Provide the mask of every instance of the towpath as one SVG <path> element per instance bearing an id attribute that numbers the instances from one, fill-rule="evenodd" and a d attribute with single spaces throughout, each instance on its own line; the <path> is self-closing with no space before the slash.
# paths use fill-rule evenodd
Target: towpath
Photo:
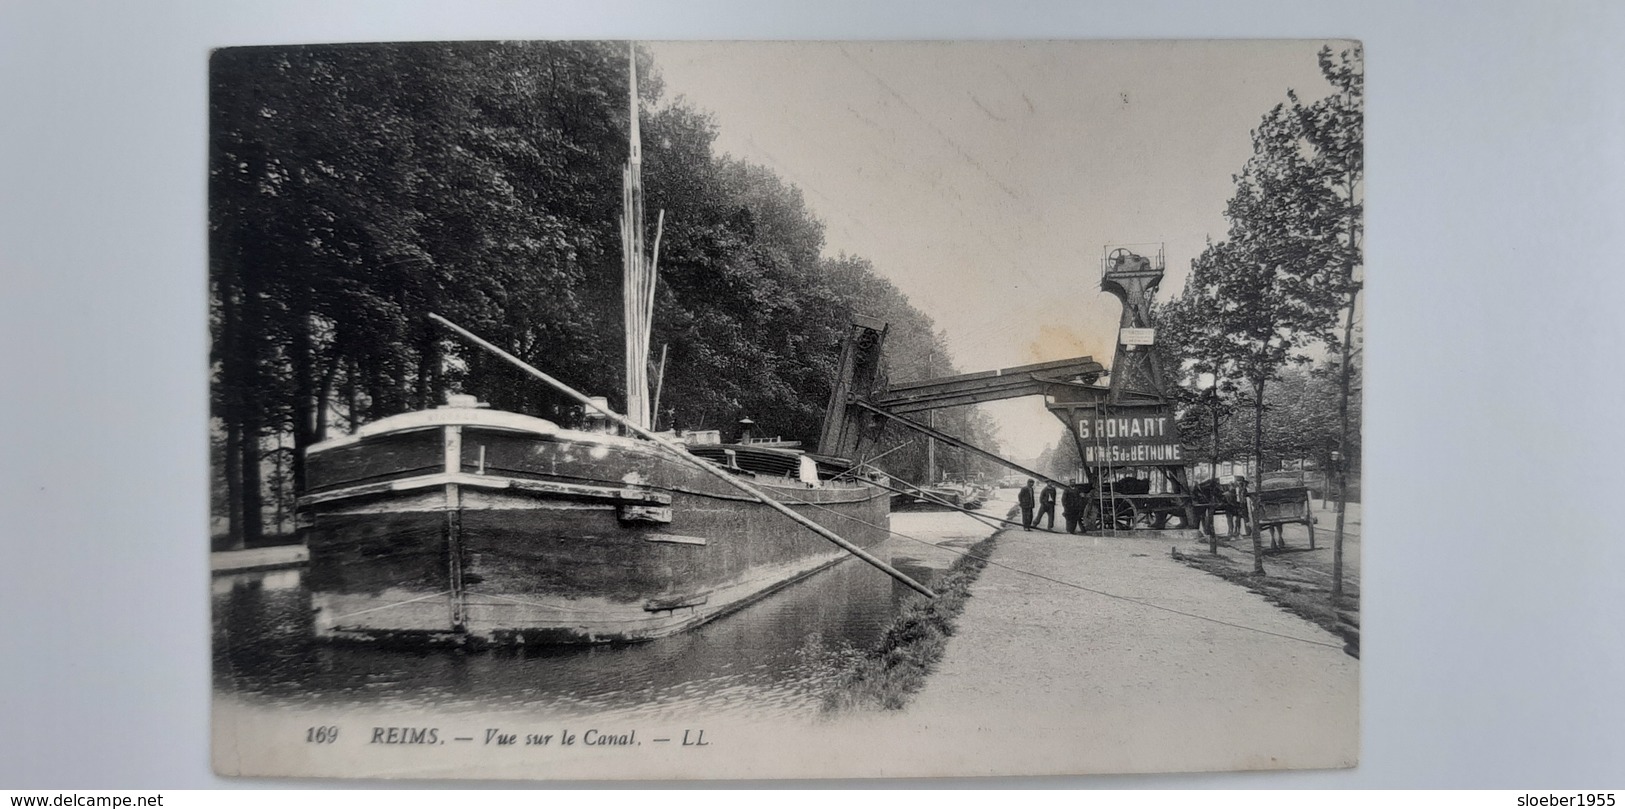
<path id="1" fill-rule="evenodd" d="M 1241 588 L 1171 559 L 1169 540 L 1068 536 L 1004 530 L 989 565 L 978 579 L 940 666 L 906 710 L 906 719 L 958 737 L 971 749 L 1031 741 L 1021 769 L 1036 772 L 1115 772 L 1351 766 L 1358 756 L 1358 661 L 1344 653 L 1340 639 Z M 975 755 L 963 757 L 959 774 L 978 774 Z"/>

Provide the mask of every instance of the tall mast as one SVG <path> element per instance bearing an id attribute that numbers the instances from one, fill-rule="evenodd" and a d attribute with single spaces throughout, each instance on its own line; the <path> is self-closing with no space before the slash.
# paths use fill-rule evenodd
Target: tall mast
<path id="1" fill-rule="evenodd" d="M 629 42 L 629 105 L 630 139 L 629 160 L 634 172 L 634 176 L 640 179 L 641 153 L 640 108 L 638 94 L 638 80 L 636 64 L 635 44 Z"/>
<path id="2" fill-rule="evenodd" d="M 640 116 L 635 45 L 629 42 L 629 153 L 623 172 L 623 212 L 621 223 L 623 250 L 623 311 L 625 326 L 625 353 L 626 409 L 628 419 L 644 430 L 650 428 L 650 409 L 647 358 L 654 286 L 652 263 L 647 261 L 644 246 L 645 224 L 641 175 L 641 153 Z"/>

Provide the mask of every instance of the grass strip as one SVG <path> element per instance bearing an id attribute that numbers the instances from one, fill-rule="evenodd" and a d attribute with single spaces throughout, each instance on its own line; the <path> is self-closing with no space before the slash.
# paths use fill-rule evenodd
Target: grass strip
<path id="1" fill-rule="evenodd" d="M 905 604 L 879 644 L 852 664 L 831 692 L 824 697 L 823 708 L 826 713 L 881 709 L 896 710 L 903 708 L 910 697 L 922 688 L 927 677 L 944 655 L 948 638 L 954 633 L 957 619 L 970 595 L 970 588 L 986 566 L 984 559 L 991 554 L 998 537 L 996 533 L 971 547 L 931 584 L 939 596 L 934 600 L 916 599 Z"/>
<path id="2" fill-rule="evenodd" d="M 1259 577 L 1252 573 L 1250 557 L 1245 560 L 1246 568 L 1227 556 L 1210 554 L 1204 549 L 1196 553 L 1173 551 L 1173 558 L 1187 565 L 1249 589 L 1276 606 L 1316 624 L 1344 640 L 1344 652 L 1359 659 L 1360 637 L 1358 613 L 1335 609 L 1331 603 L 1329 588 L 1300 580 L 1276 576 Z M 1357 586 L 1353 586 L 1345 596 L 1347 602 L 1358 605 L 1359 595 Z"/>

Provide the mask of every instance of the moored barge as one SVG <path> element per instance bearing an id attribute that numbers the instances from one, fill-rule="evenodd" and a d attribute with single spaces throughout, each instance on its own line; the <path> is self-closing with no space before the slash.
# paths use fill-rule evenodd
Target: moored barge
<path id="1" fill-rule="evenodd" d="M 446 407 L 397 415 L 363 426 L 355 434 L 315 444 L 307 450 L 307 489 L 299 504 L 311 557 L 309 577 L 318 636 L 350 640 L 475 644 L 578 644 L 644 640 L 671 634 L 717 617 L 848 556 L 846 552 L 658 445 L 609 431 L 565 429 L 549 420 L 477 406 L 472 397 L 454 396 Z M 692 451 L 860 547 L 876 545 L 887 534 L 888 492 L 861 479 L 826 479 L 831 471 L 797 450 L 708 445 Z"/>

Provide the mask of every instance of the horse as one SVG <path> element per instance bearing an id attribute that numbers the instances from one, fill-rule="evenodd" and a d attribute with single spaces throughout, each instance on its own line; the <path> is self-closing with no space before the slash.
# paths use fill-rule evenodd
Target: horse
<path id="1" fill-rule="evenodd" d="M 1244 505 L 1245 485 L 1244 479 L 1229 485 L 1220 483 L 1216 478 L 1210 478 L 1197 484 L 1192 490 L 1196 504 L 1201 511 L 1200 530 L 1205 536 L 1216 537 L 1215 515 L 1222 514 L 1226 517 L 1228 537 L 1235 537 L 1246 530 L 1246 510 Z"/>

